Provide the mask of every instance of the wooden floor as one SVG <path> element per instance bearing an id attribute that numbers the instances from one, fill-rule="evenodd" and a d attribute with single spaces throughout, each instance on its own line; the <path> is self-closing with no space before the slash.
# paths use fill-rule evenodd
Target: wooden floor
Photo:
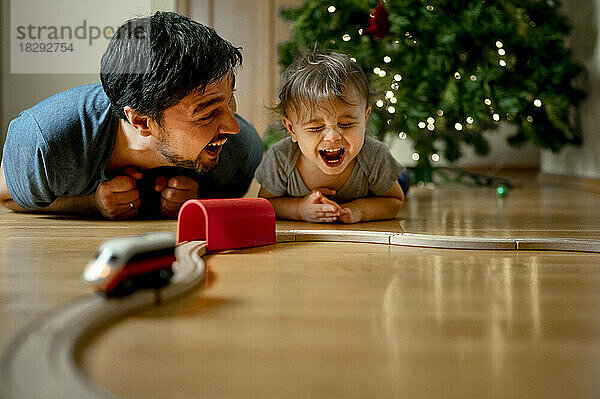
<path id="1" fill-rule="evenodd" d="M 377 244 L 301 242 L 232 251 L 206 256 L 208 278 L 202 289 L 178 302 L 149 309 L 100 332 L 78 353 L 78 362 L 96 384 L 118 395 L 130 398 L 219 398 L 512 397 L 598 397 L 600 383 L 600 255 L 592 253 L 525 251 L 476 251 L 402 247 Z M 600 193 L 579 190 L 552 182 L 539 183 L 534 175 L 513 175 L 515 186 L 506 199 L 497 199 L 493 188 L 472 188 L 464 186 L 414 187 L 398 220 L 336 227 L 340 228 L 482 237 L 543 237 L 600 238 Z M 92 292 L 80 282 L 81 270 L 100 242 L 108 238 L 161 230 L 175 231 L 175 221 L 113 222 L 50 216 L 17 214 L 2 210 L 0 214 L 0 350 L 4 350 L 16 333 L 44 313 Z M 299 222 L 278 222 L 278 229 L 309 229 L 333 227 Z"/>

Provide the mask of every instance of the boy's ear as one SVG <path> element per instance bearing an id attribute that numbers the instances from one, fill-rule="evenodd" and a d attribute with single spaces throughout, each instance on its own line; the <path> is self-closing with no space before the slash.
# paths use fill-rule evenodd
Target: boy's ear
<path id="1" fill-rule="evenodd" d="M 368 106 L 365 112 L 365 123 L 368 122 L 371 112 L 371 108 L 372 107 Z"/>
<path id="2" fill-rule="evenodd" d="M 123 109 L 129 123 L 137 130 L 140 135 L 144 137 L 148 137 L 152 135 L 152 132 L 150 128 L 150 118 L 147 116 L 142 114 L 128 106 Z"/>
<path id="3" fill-rule="evenodd" d="M 293 125 L 291 121 L 285 116 L 282 116 L 282 122 L 285 128 L 288 132 L 290 135 L 293 142 L 297 142 L 297 138 L 294 132 Z"/>

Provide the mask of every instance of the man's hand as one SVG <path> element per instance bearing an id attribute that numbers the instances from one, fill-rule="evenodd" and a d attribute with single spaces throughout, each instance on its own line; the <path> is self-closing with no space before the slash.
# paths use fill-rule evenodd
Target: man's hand
<path id="1" fill-rule="evenodd" d="M 330 195 L 336 193 L 332 190 L 326 189 L 322 189 L 314 190 L 300 201 L 299 208 L 299 213 L 302 219 L 306 221 L 322 223 L 333 222 L 337 220 L 342 209 L 337 203 L 325 197 L 323 193 Z"/>
<path id="2" fill-rule="evenodd" d="M 141 203 L 138 190 L 136 188 L 136 180 L 138 180 L 143 176 L 140 172 L 130 166 L 124 170 L 125 175 L 116 176 L 110 180 L 102 183 L 98 186 L 94 195 L 94 202 L 95 206 L 102 215 L 112 220 L 118 220 L 129 219 L 135 216 Z"/>
<path id="3" fill-rule="evenodd" d="M 155 185 L 155 189 L 157 192 L 161 192 L 161 213 L 167 217 L 177 217 L 181 205 L 187 200 L 197 198 L 198 194 L 198 185 L 196 181 L 189 177 L 180 175 L 171 178 L 167 180 L 166 177 L 161 176 L 156 179 Z"/>

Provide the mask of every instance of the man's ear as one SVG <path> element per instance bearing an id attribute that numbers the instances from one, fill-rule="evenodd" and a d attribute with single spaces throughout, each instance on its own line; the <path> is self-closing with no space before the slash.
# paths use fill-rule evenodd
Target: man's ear
<path id="1" fill-rule="evenodd" d="M 135 128 L 142 137 L 148 137 L 152 135 L 150 127 L 150 118 L 147 116 L 142 114 L 128 106 L 125 106 L 123 110 L 125 114 L 130 125 Z"/>
<path id="2" fill-rule="evenodd" d="M 285 128 L 290 135 L 293 142 L 297 142 L 297 138 L 294 132 L 294 128 L 292 122 L 286 116 L 282 116 L 282 122 Z"/>
<path id="3" fill-rule="evenodd" d="M 365 125 L 368 121 L 371 113 L 371 108 L 372 107 L 368 106 L 365 113 Z"/>

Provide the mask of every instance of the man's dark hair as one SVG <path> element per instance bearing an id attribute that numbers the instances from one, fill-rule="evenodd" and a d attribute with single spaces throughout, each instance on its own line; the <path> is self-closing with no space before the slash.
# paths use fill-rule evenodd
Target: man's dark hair
<path id="1" fill-rule="evenodd" d="M 241 51 L 219 36 L 214 30 L 188 18 L 172 12 L 157 12 L 150 17 L 130 19 L 120 26 L 111 39 L 101 61 L 100 77 L 104 89 L 111 102 L 113 111 L 119 118 L 126 119 L 123 108 L 128 106 L 160 123 L 165 110 L 174 105 L 196 89 L 204 90 L 208 84 L 215 82 L 222 78 L 229 72 L 235 73 L 236 68 L 242 64 Z"/>

